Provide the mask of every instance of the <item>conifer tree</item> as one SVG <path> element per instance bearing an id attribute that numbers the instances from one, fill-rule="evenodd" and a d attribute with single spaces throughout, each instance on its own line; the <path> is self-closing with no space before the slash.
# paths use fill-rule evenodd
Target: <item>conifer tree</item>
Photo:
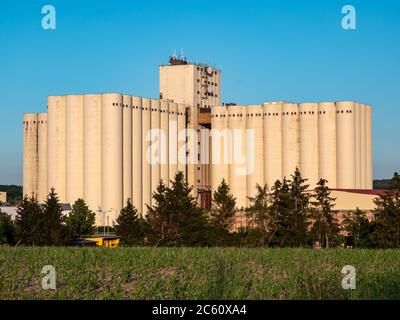
<path id="1" fill-rule="evenodd" d="M 250 205 L 246 209 L 246 213 L 253 227 L 258 231 L 259 237 L 258 241 L 261 246 L 265 246 L 265 244 L 269 242 L 269 239 L 274 226 L 274 222 L 275 222 L 270 213 L 270 197 L 268 187 L 267 185 L 261 186 L 257 184 L 256 187 L 257 192 L 255 197 L 248 197 Z"/>
<path id="2" fill-rule="evenodd" d="M 83 199 L 77 199 L 73 205 L 71 211 L 67 217 L 65 217 L 65 223 L 67 227 L 68 233 L 71 238 L 78 238 L 82 236 L 90 236 L 94 233 L 95 227 L 95 213 L 90 210 Z"/>
<path id="3" fill-rule="evenodd" d="M 176 174 L 174 181 L 171 181 L 171 188 L 167 187 L 161 183 L 153 197 L 155 201 L 155 205 L 151 207 L 148 206 L 148 222 L 153 231 L 153 234 L 158 244 L 165 245 L 173 245 L 194 246 L 207 245 L 210 241 L 210 227 L 206 216 L 204 210 L 200 208 L 191 193 L 192 189 L 185 180 L 183 173 L 181 172 Z"/>
<path id="4" fill-rule="evenodd" d="M 11 219 L 11 216 L 1 211 L 1 208 L 0 211 L 0 244 L 14 244 L 15 242 L 15 227 Z"/>
<path id="5" fill-rule="evenodd" d="M 386 191 L 375 200 L 376 208 L 374 212 L 375 219 L 374 224 L 374 230 L 372 237 L 377 246 L 383 248 L 400 248 L 400 177 L 397 172 L 396 172 L 391 180 L 390 187 L 391 185 L 391 190 Z"/>
<path id="6" fill-rule="evenodd" d="M 43 231 L 44 221 L 42 209 L 39 205 L 36 197 L 32 193 L 32 195 L 29 199 L 26 195 L 17 209 L 17 214 L 15 222 L 16 228 L 16 241 L 20 241 L 21 244 L 30 245 L 42 245 L 44 242 Z"/>
<path id="7" fill-rule="evenodd" d="M 64 223 L 64 218 L 62 212 L 62 208 L 57 194 L 56 193 L 54 188 L 52 188 L 45 202 L 43 209 L 43 240 L 44 240 L 43 244 L 49 246 L 60 246 L 65 244 L 67 240 L 67 232 L 66 227 Z"/>
<path id="8" fill-rule="evenodd" d="M 331 193 L 327 185 L 327 180 L 323 179 L 320 179 L 313 195 L 314 201 L 311 201 L 311 209 L 313 224 L 311 231 L 311 236 L 312 240 L 317 241 L 321 247 L 329 248 L 335 245 L 339 236 L 340 228 L 334 212 L 332 210 L 334 206 L 335 198 L 330 197 Z"/>
<path id="9" fill-rule="evenodd" d="M 369 222 L 367 218 L 365 213 L 358 208 L 347 216 L 346 216 L 343 222 L 343 228 L 347 235 L 348 240 L 349 239 L 348 244 L 353 246 L 353 248 L 372 248 L 373 246 L 371 235 L 373 230 L 373 224 Z"/>
<path id="10" fill-rule="evenodd" d="M 115 227 L 116 235 L 118 235 L 125 244 L 130 245 L 139 245 L 143 243 L 143 239 L 144 237 L 141 218 L 138 213 L 137 209 L 133 205 L 130 198 L 128 199 L 125 207 L 121 210 L 120 214 L 117 219 L 117 224 Z"/>
<path id="11" fill-rule="evenodd" d="M 218 227 L 222 229 L 229 230 L 233 223 L 234 218 L 236 210 L 236 200 L 230 192 L 230 189 L 224 178 L 217 189 L 213 194 L 213 206 L 210 213 L 210 219 L 213 224 Z"/>

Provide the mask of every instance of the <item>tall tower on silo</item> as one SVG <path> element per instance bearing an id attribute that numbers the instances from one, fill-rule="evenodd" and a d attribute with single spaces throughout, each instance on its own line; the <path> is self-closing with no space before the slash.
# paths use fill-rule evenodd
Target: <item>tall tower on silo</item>
<path id="1" fill-rule="evenodd" d="M 203 148 L 200 142 L 205 141 L 205 136 L 201 137 L 201 129 L 211 129 L 211 120 L 210 113 L 211 107 L 221 106 L 221 71 L 209 65 L 194 63 L 190 63 L 187 59 L 182 56 L 178 57 L 174 54 L 169 60 L 169 65 L 162 65 L 159 67 L 160 77 L 160 99 L 164 99 L 189 106 L 187 122 L 188 130 L 192 129 L 197 136 L 198 148 L 193 148 L 188 152 L 195 152 L 199 154 L 188 154 L 188 159 L 204 159 L 208 156 L 200 153 L 206 148 Z M 210 184 L 210 166 L 198 163 L 189 163 L 187 166 L 187 179 L 189 184 L 193 186 L 194 193 L 200 192 Z M 209 120 L 201 120 L 202 118 Z"/>

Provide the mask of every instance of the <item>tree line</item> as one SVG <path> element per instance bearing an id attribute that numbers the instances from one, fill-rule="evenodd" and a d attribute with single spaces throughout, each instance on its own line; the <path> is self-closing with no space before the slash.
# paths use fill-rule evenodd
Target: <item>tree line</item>
<path id="1" fill-rule="evenodd" d="M 248 207 L 241 210 L 247 222 L 245 227 L 235 228 L 236 200 L 230 192 L 229 186 L 224 179 L 212 195 L 212 208 L 208 210 L 202 209 L 192 195 L 192 188 L 186 181 L 182 172 L 177 173 L 169 188 L 161 181 L 153 197 L 153 206 L 147 206 L 148 211 L 145 217 L 140 214 L 129 198 L 117 218 L 114 230 L 125 245 L 148 246 L 235 246 L 258 247 L 315 247 L 330 248 L 344 246 L 350 246 L 356 248 L 400 248 L 400 177 L 396 172 L 390 182 L 390 188 L 375 199 L 376 208 L 373 212 L 374 219 L 369 220 L 364 212 L 358 209 L 347 214 L 342 221 L 338 220 L 337 213 L 333 210 L 336 199 L 332 198 L 327 180 L 321 179 L 312 193 L 308 189 L 307 180 L 302 177 L 300 172 L 297 168 L 289 179 L 278 180 L 272 187 L 256 185 L 256 196 L 248 198 Z M 42 206 L 34 196 L 24 198 L 17 211 L 17 218 L 13 222 L 10 216 L 0 212 L 0 243 L 42 246 L 60 246 L 68 244 L 69 240 L 92 235 L 95 231 L 95 213 L 89 209 L 84 200 L 79 199 L 73 204 L 71 212 L 67 216 L 63 215 L 59 198 L 53 188 Z"/>

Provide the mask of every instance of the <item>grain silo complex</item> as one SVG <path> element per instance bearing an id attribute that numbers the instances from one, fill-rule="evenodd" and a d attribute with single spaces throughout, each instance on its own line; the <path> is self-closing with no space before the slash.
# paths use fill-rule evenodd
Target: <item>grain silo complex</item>
<path id="1" fill-rule="evenodd" d="M 47 100 L 47 113 L 25 114 L 23 119 L 24 139 L 23 180 L 24 195 L 35 194 L 40 202 L 44 201 L 51 188 L 55 188 L 61 202 L 73 204 L 78 198 L 83 198 L 92 210 L 108 212 L 112 224 L 129 197 L 141 213 L 146 214 L 146 205 L 152 205 L 152 195 L 161 180 L 167 185 L 178 171 L 182 171 L 202 206 L 209 206 L 211 195 L 223 179 L 227 180 L 239 208 L 248 206 L 248 197 L 255 196 L 256 184 L 272 186 L 277 179 L 289 178 L 297 166 L 313 189 L 320 178 L 326 179 L 331 189 L 372 189 L 372 111 L 369 105 L 351 101 L 296 103 L 284 101 L 268 102 L 258 105 L 221 104 L 221 71 L 208 65 L 189 63 L 186 59 L 173 56 L 168 65 L 160 65 L 160 96 L 156 99 L 118 93 L 49 96 Z"/>

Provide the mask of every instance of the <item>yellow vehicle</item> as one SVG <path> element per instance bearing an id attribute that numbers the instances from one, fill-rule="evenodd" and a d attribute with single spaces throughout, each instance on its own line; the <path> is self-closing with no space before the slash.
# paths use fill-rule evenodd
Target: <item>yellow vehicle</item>
<path id="1" fill-rule="evenodd" d="M 120 240 L 117 236 L 109 235 L 94 235 L 94 236 L 86 238 L 85 237 L 86 240 L 95 241 L 97 246 L 100 247 L 114 248 L 120 246 Z"/>

